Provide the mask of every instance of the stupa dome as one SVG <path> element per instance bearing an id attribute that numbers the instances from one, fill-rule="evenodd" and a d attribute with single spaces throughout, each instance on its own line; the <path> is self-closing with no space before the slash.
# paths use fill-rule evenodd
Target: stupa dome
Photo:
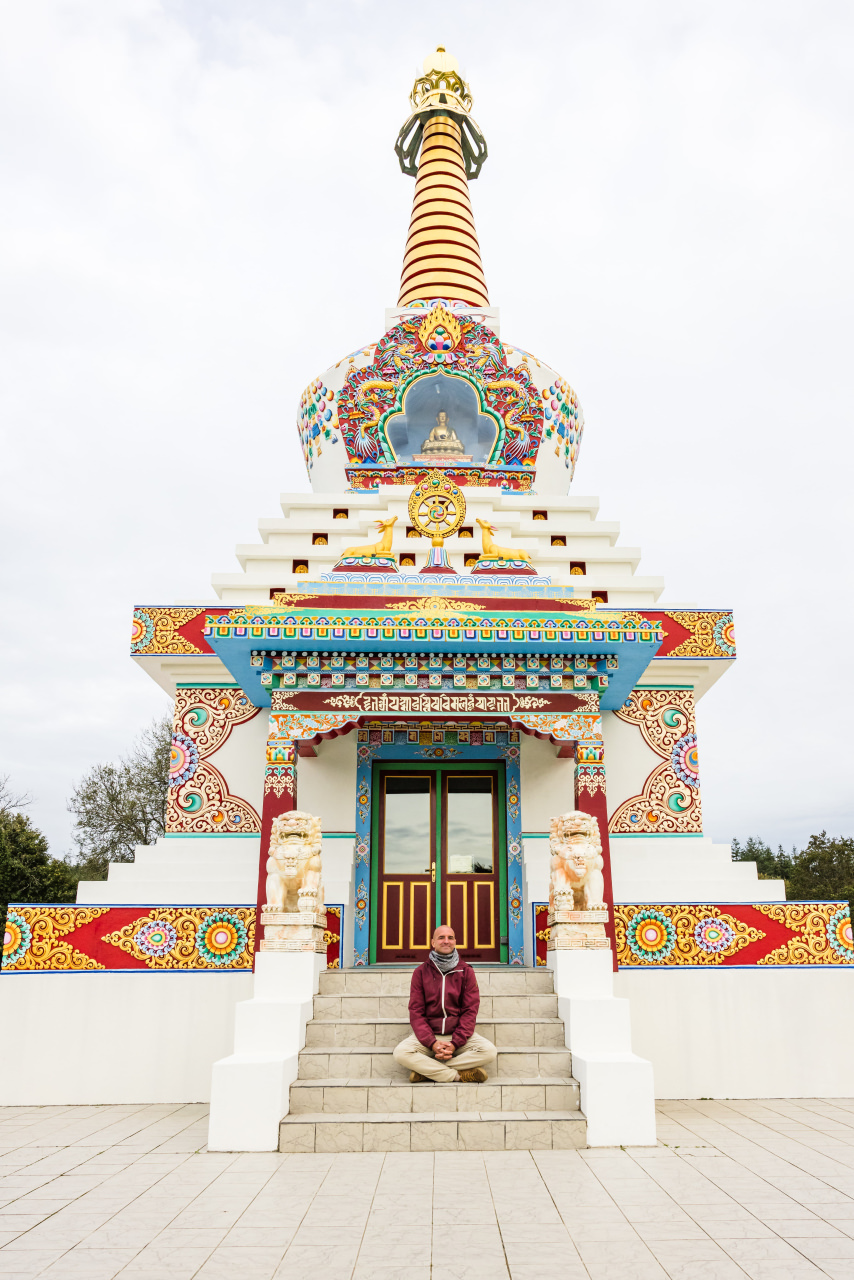
<path id="1" fill-rule="evenodd" d="M 403 171 L 417 177 L 397 310 L 389 314 L 390 328 L 375 342 L 349 355 L 311 382 L 300 399 L 298 430 L 313 490 L 321 492 L 376 488 L 380 484 L 414 484 L 427 465 L 449 468 L 457 484 L 483 485 L 548 494 L 566 494 L 573 476 L 584 419 L 575 393 L 564 378 L 521 348 L 500 342 L 496 310 L 490 307 L 468 190 L 468 180 L 477 176 L 487 155 L 486 143 L 470 114 L 471 96 L 454 59 L 441 47 L 426 59 L 411 96 L 412 113 L 398 135 L 396 149 Z"/>

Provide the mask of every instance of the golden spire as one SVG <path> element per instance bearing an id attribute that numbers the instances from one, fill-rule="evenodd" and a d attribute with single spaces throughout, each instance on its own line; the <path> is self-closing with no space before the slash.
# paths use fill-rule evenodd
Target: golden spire
<path id="1" fill-rule="evenodd" d="M 413 113 L 401 130 L 395 147 L 403 172 L 417 177 L 403 266 L 398 306 L 408 306 L 416 299 L 432 298 L 457 299 L 484 308 L 489 302 L 468 190 L 468 179 L 477 177 L 487 154 L 486 144 L 470 113 L 472 101 L 468 86 L 461 78 L 457 62 L 441 46 L 424 60 L 423 75 L 416 80 L 410 97 Z"/>

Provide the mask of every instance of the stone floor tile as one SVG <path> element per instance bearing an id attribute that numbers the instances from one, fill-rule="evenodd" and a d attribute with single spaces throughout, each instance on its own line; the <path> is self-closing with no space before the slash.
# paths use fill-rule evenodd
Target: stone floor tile
<path id="1" fill-rule="evenodd" d="M 358 1245 L 304 1246 L 293 1244 L 287 1250 L 274 1275 L 277 1280 L 347 1280 L 351 1277 L 358 1253 Z M 237 1280 L 233 1276 L 228 1280 Z"/>
<path id="2" fill-rule="evenodd" d="M 677 1241 L 707 1240 L 711 1237 L 691 1218 L 684 1219 L 647 1222 L 641 1221 L 633 1224 L 635 1230 L 641 1239 L 652 1246 L 652 1242 Z"/>
<path id="3" fill-rule="evenodd" d="M 354 1200 L 345 1196 L 337 1196 L 321 1197 L 317 1196 L 302 1219 L 302 1226 L 309 1228 L 333 1223 L 341 1227 L 355 1226 L 364 1227 L 371 1209 L 371 1200 L 361 1198 Z"/>
<path id="4" fill-rule="evenodd" d="M 819 1265 L 823 1265 L 823 1259 L 834 1260 L 846 1259 L 854 1260 L 854 1240 L 841 1235 L 836 1237 L 826 1237 L 789 1239 L 789 1243 L 805 1256 Z"/>
<path id="5" fill-rule="evenodd" d="M 705 1261 L 727 1261 L 727 1254 L 720 1244 L 706 1237 L 705 1239 L 678 1240 L 664 1240 L 647 1242 L 650 1250 L 668 1272 L 672 1264 L 679 1263 Z"/>
<path id="6" fill-rule="evenodd" d="M 584 1264 L 593 1280 L 661 1280 L 665 1280 L 667 1273 L 646 1246 L 640 1242 L 636 1244 L 626 1241 L 586 1241 L 578 1244 L 578 1251 Z"/>
<path id="7" fill-rule="evenodd" d="M 580 1222 L 564 1217 L 564 1222 L 571 1238 L 577 1247 L 581 1242 L 622 1242 L 634 1247 L 641 1247 L 642 1241 L 634 1226 L 626 1221 L 620 1222 L 611 1221 L 603 1222 Z"/>
<path id="8" fill-rule="evenodd" d="M 782 1263 L 792 1263 L 802 1261 L 804 1257 L 800 1250 L 785 1240 L 777 1238 L 772 1240 L 742 1239 L 721 1241 L 723 1246 L 728 1254 L 741 1265 L 756 1261 L 774 1261 Z"/>
<path id="9" fill-rule="evenodd" d="M 0 1276 L 4 1277 L 10 1274 L 27 1274 L 35 1277 L 61 1257 L 66 1250 L 56 1249 L 45 1249 L 37 1251 L 24 1251 L 14 1250 L 7 1247 L 0 1251 Z"/>
<path id="10" fill-rule="evenodd" d="M 352 1274 L 352 1280 L 431 1280 L 431 1269 L 429 1264 L 423 1267 L 416 1264 L 406 1264 L 401 1266 L 379 1267 L 372 1263 L 363 1264 L 359 1260 Z M 326 1280 L 325 1276 L 317 1280 Z"/>
<path id="11" fill-rule="evenodd" d="M 432 1206 L 432 1220 L 434 1224 L 447 1226 L 462 1225 L 496 1225 L 496 1209 L 491 1199 L 477 1198 L 467 1199 L 465 1195 L 453 1197 L 434 1198 Z"/>
<path id="12" fill-rule="evenodd" d="M 225 1247 L 252 1247 L 257 1246 L 280 1247 L 283 1252 L 291 1242 L 297 1230 L 296 1226 L 284 1226 L 243 1227 L 239 1226 L 233 1227 L 218 1243 Z"/>
<path id="13" fill-rule="evenodd" d="M 156 1241 L 151 1245 L 137 1253 L 130 1263 L 128 1263 L 121 1274 L 134 1274 L 141 1277 L 163 1271 L 168 1271 L 178 1280 L 184 1280 L 195 1275 L 213 1250 L 206 1247 L 160 1247 Z"/>
<path id="14" fill-rule="evenodd" d="M 325 1224 L 308 1227 L 302 1225 L 296 1233 L 288 1251 L 298 1246 L 308 1248 L 337 1247 L 354 1247 L 358 1249 L 363 1236 L 363 1227 L 341 1226 L 330 1221 Z"/>
<path id="15" fill-rule="evenodd" d="M 77 1248 L 63 1254 L 57 1261 L 40 1273 L 50 1280 L 56 1280 L 60 1277 L 78 1277 L 82 1280 L 110 1280 L 129 1263 L 139 1250 L 131 1248 L 127 1249 L 104 1249 L 92 1250 Z"/>
<path id="16" fill-rule="evenodd" d="M 708 1220 L 701 1224 L 710 1237 L 721 1241 L 733 1239 L 775 1239 L 775 1231 L 757 1219 L 744 1219 L 738 1218 L 733 1220 L 725 1219 Z"/>
<path id="17" fill-rule="evenodd" d="M 255 1246 L 251 1247 L 238 1247 L 220 1246 L 209 1257 L 197 1274 L 199 1280 L 233 1280 L 238 1277 L 242 1280 L 271 1280 L 281 1261 L 285 1251 L 284 1247 Z"/>
<path id="18" fill-rule="evenodd" d="M 671 1280 L 745 1280 L 746 1272 L 728 1257 L 718 1259 L 709 1259 L 672 1262 L 668 1264 L 667 1273 Z"/>
<path id="19" fill-rule="evenodd" d="M 831 1280 L 854 1280 L 854 1264 L 848 1260 L 827 1260 L 822 1263 L 822 1274 L 831 1277 Z"/>
<path id="20" fill-rule="evenodd" d="M 745 1260 L 740 1264 L 751 1280 L 826 1280 L 827 1272 L 806 1259 L 791 1261 L 765 1260 Z M 828 1263 L 828 1268 L 834 1264 Z"/>

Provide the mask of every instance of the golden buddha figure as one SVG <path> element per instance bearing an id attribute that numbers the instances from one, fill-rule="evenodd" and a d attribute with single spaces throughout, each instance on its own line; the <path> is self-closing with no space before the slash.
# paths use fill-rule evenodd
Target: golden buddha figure
<path id="1" fill-rule="evenodd" d="M 448 415 L 444 410 L 440 410 L 436 417 L 436 425 L 422 445 L 422 454 L 459 455 L 464 454 L 464 445 L 448 421 Z"/>

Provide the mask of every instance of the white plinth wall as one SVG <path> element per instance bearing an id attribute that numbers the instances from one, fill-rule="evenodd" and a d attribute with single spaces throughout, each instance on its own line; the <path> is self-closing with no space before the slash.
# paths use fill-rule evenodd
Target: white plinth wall
<path id="1" fill-rule="evenodd" d="M 323 957 L 316 952 L 276 953 L 260 952 L 256 957 L 253 997 L 235 1007 L 234 1052 L 213 1065 L 208 1145 L 210 1150 L 233 1151 L 269 1151 L 278 1149 L 280 1119 L 288 1113 L 289 1085 L 297 1078 L 299 1053 L 305 1043 L 305 1027 L 313 1012 L 313 997 L 318 991 Z"/>
<path id="2" fill-rule="evenodd" d="M 573 1076 L 579 1081 L 581 1109 L 587 1119 L 587 1133 L 589 1146 L 655 1145 L 655 1090 L 651 1063 L 633 1052 L 629 1002 L 614 996 L 612 952 L 608 950 L 551 950 L 548 954 L 548 966 L 553 970 L 559 1017 L 564 1021 L 567 1047 L 571 1050 Z"/>

